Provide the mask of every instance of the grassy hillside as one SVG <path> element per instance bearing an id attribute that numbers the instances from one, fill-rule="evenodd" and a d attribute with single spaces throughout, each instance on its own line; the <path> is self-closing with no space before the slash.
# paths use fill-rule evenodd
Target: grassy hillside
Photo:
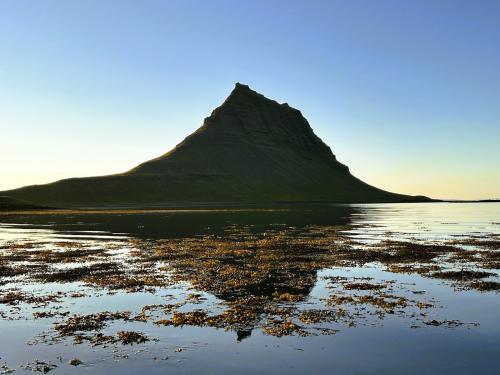
<path id="1" fill-rule="evenodd" d="M 5 196 L 0 196 L 0 211 L 11 211 L 20 210 L 43 209 L 48 207 L 37 205 L 30 202 L 20 200 Z"/>

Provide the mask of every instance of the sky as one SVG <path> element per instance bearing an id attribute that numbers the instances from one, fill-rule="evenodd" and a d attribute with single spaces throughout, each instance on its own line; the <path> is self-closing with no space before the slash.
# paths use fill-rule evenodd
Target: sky
<path id="1" fill-rule="evenodd" d="M 199 127 L 214 108 L 221 104 L 237 82 L 245 83 L 260 93 L 301 110 L 318 136 L 331 147 L 338 160 L 348 165 L 354 175 L 375 186 L 395 192 L 451 199 L 500 198 L 500 1 L 475 0 L 282 1 L 98 0 L 74 1 L 39 0 L 1 0 L 0 5 L 0 190 L 49 182 L 68 177 L 101 175 L 122 172 L 168 151 Z"/>

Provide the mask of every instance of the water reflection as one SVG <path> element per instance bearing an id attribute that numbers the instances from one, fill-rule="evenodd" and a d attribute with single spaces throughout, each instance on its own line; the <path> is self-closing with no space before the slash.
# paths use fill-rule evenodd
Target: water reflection
<path id="1" fill-rule="evenodd" d="M 123 234 L 131 237 L 160 239 L 165 238 L 180 238 L 211 234 L 223 234 L 228 226 L 245 226 L 257 233 L 277 226 L 302 227 L 309 225 L 335 226 L 350 224 L 353 214 L 360 213 L 362 209 L 346 205 L 333 205 L 326 207 L 313 206 L 309 207 L 260 210 L 180 211 L 169 211 L 149 213 L 145 211 L 140 213 L 122 214 L 112 214 L 104 211 L 100 214 L 49 214 L 4 216 L 0 215 L 1 225 L 5 228 L 13 225 L 17 228 L 24 229 L 49 228 L 61 235 L 80 235 L 84 233 L 90 235 L 95 234 L 96 238 L 100 238 L 104 234 L 118 235 Z"/>
<path id="2" fill-rule="evenodd" d="M 475 328 L 480 316 L 467 316 L 467 308 L 455 304 L 450 317 L 442 311 L 443 305 L 430 294 L 441 281 L 440 296 L 453 301 L 452 294 L 465 290 L 484 293 L 473 298 L 480 304 L 499 288 L 500 259 L 498 243 L 500 206 L 415 205 L 353 205 L 277 210 L 199 212 L 163 212 L 132 214 L 77 214 L 0 216 L 0 282 L 6 283 L 0 290 L 1 324 L 27 313 L 26 319 L 46 319 L 51 329 L 48 338 L 101 345 L 120 345 L 120 337 L 145 337 L 127 331 L 137 330 L 155 339 L 184 327 L 206 329 L 221 328 L 231 331 L 232 339 L 244 343 L 262 340 L 262 334 L 276 337 L 332 334 L 347 327 L 370 326 L 379 321 L 399 319 L 413 329 L 429 327 Z M 83 308 L 87 300 L 94 300 L 91 312 Z M 126 310 L 111 314 L 101 312 L 119 309 Z M 459 312 L 465 320 L 456 319 Z"/>

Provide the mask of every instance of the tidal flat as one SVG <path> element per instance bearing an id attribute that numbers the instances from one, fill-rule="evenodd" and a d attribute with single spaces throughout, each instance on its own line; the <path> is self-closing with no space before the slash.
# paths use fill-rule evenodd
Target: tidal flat
<path id="1" fill-rule="evenodd" d="M 122 374 L 207 373 L 386 374 L 499 373 L 496 359 L 500 353 L 500 203 L 418 203 L 406 204 L 337 205 L 256 210 L 52 211 L 0 213 L 0 373 L 16 372 Z"/>

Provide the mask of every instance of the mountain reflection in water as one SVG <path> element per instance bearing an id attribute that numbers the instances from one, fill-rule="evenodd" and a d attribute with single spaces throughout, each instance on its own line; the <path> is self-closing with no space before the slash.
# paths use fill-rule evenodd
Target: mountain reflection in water
<path id="1" fill-rule="evenodd" d="M 500 288 L 498 273 L 500 266 L 499 228 L 494 219 L 497 206 L 435 205 L 398 205 L 394 204 L 285 208 L 272 210 L 168 211 L 157 212 L 87 213 L 79 212 L 0 215 L 0 310 L 2 329 L 7 331 L 13 322 L 27 319 L 46 326 L 45 333 L 33 332 L 33 351 L 48 342 L 58 348 L 70 339 L 83 352 L 86 344 L 122 351 L 131 343 L 153 350 L 178 331 L 197 342 L 210 331 L 190 331 L 185 329 L 222 329 L 231 333 L 233 342 L 261 342 L 262 336 L 275 338 L 332 335 L 350 328 L 402 324 L 411 329 L 444 328 L 479 330 L 479 324 L 488 326 L 488 320 L 478 314 L 469 316 L 454 294 L 467 293 L 487 306 Z M 438 300 L 432 292 L 439 285 Z M 454 307 L 448 308 L 441 299 Z"/>

